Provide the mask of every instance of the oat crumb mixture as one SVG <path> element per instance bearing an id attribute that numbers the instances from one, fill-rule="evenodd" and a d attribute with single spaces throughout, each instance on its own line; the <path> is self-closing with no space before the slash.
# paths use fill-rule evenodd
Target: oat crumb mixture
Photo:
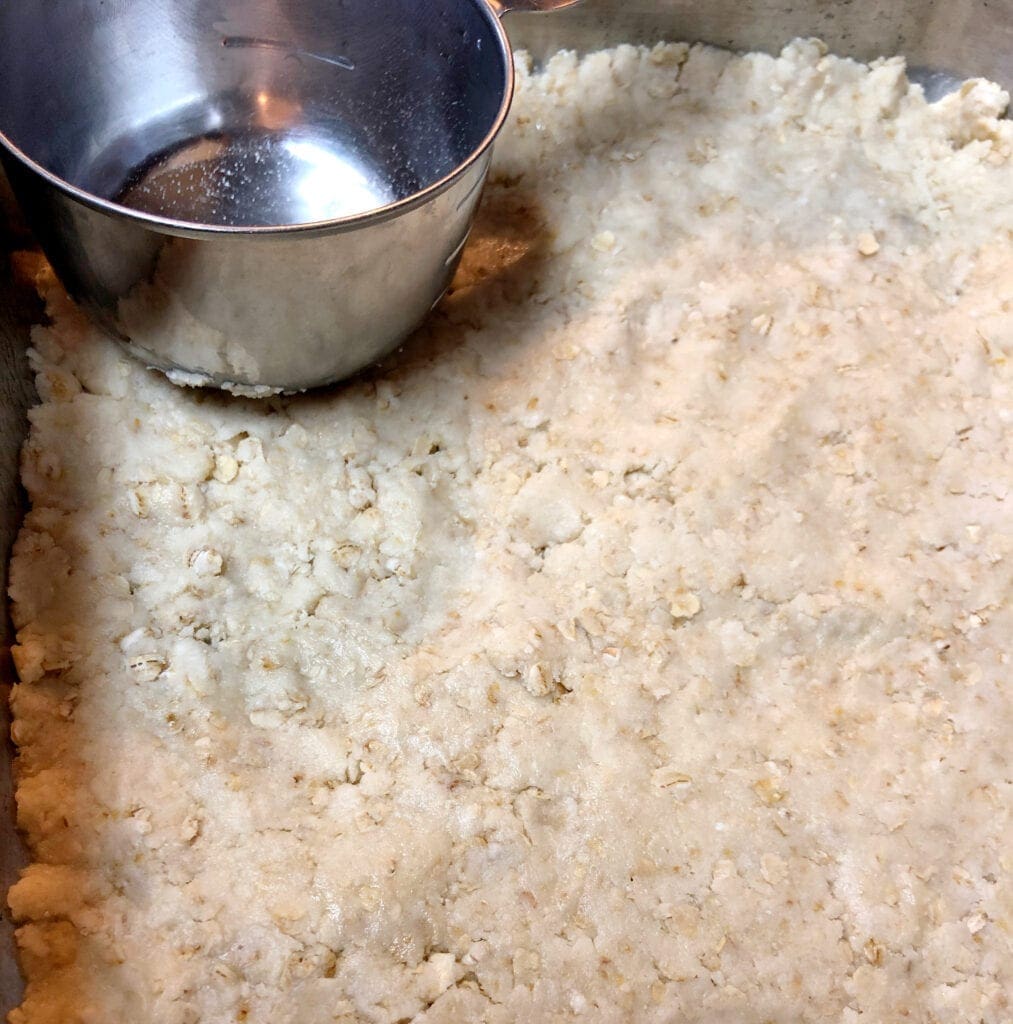
<path id="1" fill-rule="evenodd" d="M 1013 165 L 1004 91 L 982 80 L 930 105 L 897 60 L 854 64 L 808 40 L 774 57 L 675 45 L 557 56 L 536 74 L 521 60 L 519 94 L 461 275 L 434 322 L 382 371 L 332 392 L 260 403 L 177 389 L 94 333 L 40 269 L 53 320 L 32 335 L 39 393 L 22 467 L 32 505 L 12 562 L 20 819 L 34 859 L 10 894 L 29 989 L 12 1024 L 799 1024 L 1005 1024 L 1013 1013 L 1010 649 L 1013 583 Z"/>

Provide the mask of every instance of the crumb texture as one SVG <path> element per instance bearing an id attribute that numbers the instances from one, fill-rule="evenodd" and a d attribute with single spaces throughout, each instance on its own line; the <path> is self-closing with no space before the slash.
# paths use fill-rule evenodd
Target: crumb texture
<path id="1" fill-rule="evenodd" d="M 1013 135 L 1000 88 L 980 80 L 931 105 L 897 59 L 864 65 L 828 56 L 817 42 L 795 42 L 777 58 L 671 45 L 556 57 L 536 74 L 521 60 L 518 97 L 461 273 L 435 319 L 380 373 L 328 393 L 255 402 L 171 386 L 89 329 L 40 267 L 53 321 L 32 335 L 39 394 L 21 471 L 33 505 L 13 555 L 11 593 L 18 636 L 14 735 L 20 749 L 18 807 L 34 860 L 10 894 L 29 989 L 11 1024 L 692 1024 L 788 1022 L 1004 1024 L 1013 1012 L 1010 638 L 1013 634 L 1013 388 Z"/>

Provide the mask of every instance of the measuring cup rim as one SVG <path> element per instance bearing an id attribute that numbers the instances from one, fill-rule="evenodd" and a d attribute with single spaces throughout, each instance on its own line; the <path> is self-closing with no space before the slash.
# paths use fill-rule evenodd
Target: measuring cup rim
<path id="1" fill-rule="evenodd" d="M 498 112 L 488 132 L 476 148 L 449 173 L 419 191 L 389 204 L 345 217 L 289 224 L 241 226 L 210 224 L 173 218 L 141 211 L 107 199 L 74 185 L 31 158 L 0 130 L 0 154 L 8 157 L 56 189 L 85 206 L 108 215 L 163 234 L 194 238 L 289 238 L 346 232 L 389 220 L 422 206 L 447 190 L 486 154 L 502 129 L 512 103 L 515 85 L 515 71 L 512 50 L 497 7 L 488 0 L 468 0 L 476 6 L 491 27 L 498 42 L 505 69 L 502 98 Z"/>

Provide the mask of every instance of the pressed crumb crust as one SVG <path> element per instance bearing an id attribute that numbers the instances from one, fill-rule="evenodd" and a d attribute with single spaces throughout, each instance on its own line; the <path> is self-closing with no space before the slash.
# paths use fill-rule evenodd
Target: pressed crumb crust
<path id="1" fill-rule="evenodd" d="M 29 990 L 12 1024 L 556 1024 L 1009 1022 L 1013 981 L 1010 801 L 1013 412 L 1013 168 L 1003 92 L 982 81 L 930 106 L 896 60 L 861 66 L 801 41 L 776 58 L 675 45 L 556 57 L 537 75 L 521 60 L 518 97 L 457 284 L 432 322 L 380 373 L 332 392 L 260 404 L 174 388 L 88 328 L 42 268 L 38 278 L 54 319 L 32 335 L 39 393 L 22 466 L 32 505 L 12 561 L 20 818 L 34 861 L 10 893 Z"/>

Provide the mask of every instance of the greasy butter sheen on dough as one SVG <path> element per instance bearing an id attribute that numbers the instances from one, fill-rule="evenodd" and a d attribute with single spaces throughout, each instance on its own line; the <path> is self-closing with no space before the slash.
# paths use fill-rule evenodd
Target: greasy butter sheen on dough
<path id="1" fill-rule="evenodd" d="M 21 682 L 13 697 L 20 754 L 19 814 L 35 860 L 10 895 L 30 988 L 13 1024 L 490 1024 L 1008 1021 L 1013 981 L 1010 804 L 1011 408 L 1013 168 L 1004 93 L 982 81 L 930 106 L 896 60 L 861 66 L 800 42 L 775 58 L 676 45 L 556 58 L 538 75 L 521 63 L 519 95 L 466 263 L 442 312 L 380 376 L 320 395 L 259 404 L 178 390 L 87 328 L 43 275 L 55 322 L 33 333 L 39 394 L 22 473 L 33 502 L 11 568 Z"/>

